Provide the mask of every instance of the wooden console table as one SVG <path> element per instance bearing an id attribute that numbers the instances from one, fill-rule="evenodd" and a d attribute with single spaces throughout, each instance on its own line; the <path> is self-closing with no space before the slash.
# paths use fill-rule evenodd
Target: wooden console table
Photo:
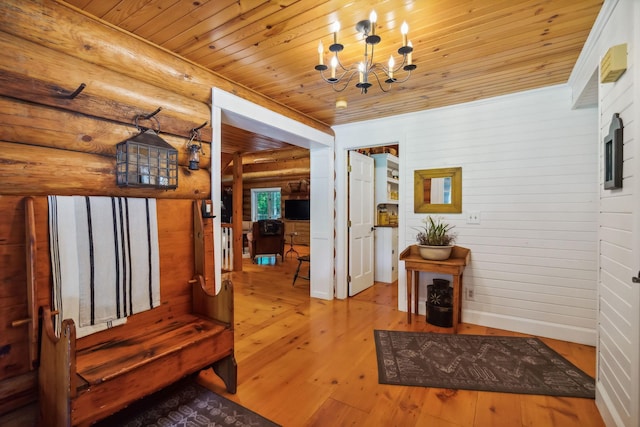
<path id="1" fill-rule="evenodd" d="M 451 274 L 453 277 L 453 324 L 452 328 L 439 328 L 442 329 L 450 329 L 452 333 L 457 333 L 457 327 L 460 320 L 460 295 L 462 287 L 462 277 L 464 268 L 468 264 L 470 255 L 470 250 L 466 248 L 458 246 L 454 246 L 451 254 L 448 259 L 439 261 L 426 260 L 419 256 L 417 245 L 411 245 L 404 250 L 400 255 L 400 260 L 405 261 L 405 268 L 407 275 L 406 291 L 407 297 L 407 320 L 410 325 L 413 311 L 411 307 L 412 293 L 415 293 L 415 313 L 418 314 L 419 298 L 419 286 L 418 280 L 420 271 L 425 272 Z"/>

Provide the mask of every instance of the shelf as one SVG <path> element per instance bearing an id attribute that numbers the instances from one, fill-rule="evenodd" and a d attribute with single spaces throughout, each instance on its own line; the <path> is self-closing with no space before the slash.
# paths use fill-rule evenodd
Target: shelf
<path id="1" fill-rule="evenodd" d="M 381 154 L 375 154 L 371 156 L 374 160 L 375 168 L 375 201 L 375 209 L 377 214 L 381 205 L 386 205 L 390 213 L 398 215 L 399 198 L 391 198 L 391 193 L 395 196 L 399 196 L 399 178 L 391 176 L 398 173 L 399 159 L 393 155 L 386 152 Z M 375 225 L 380 225 L 377 220 Z"/>

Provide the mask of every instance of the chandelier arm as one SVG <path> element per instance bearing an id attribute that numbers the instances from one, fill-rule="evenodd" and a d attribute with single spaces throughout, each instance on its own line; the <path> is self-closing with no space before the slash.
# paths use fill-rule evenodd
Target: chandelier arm
<path id="1" fill-rule="evenodd" d="M 380 89 L 384 92 L 387 92 L 391 89 L 386 89 L 383 87 L 379 77 L 375 71 L 371 71 L 370 74 L 372 74 L 375 78 L 377 82 Z"/>
<path id="2" fill-rule="evenodd" d="M 341 79 L 336 81 L 337 82 L 327 82 L 331 84 L 332 89 L 336 92 L 341 92 L 345 90 L 349 85 L 353 77 L 356 73 L 352 70 L 349 75 L 347 80 L 341 88 L 337 88 L 337 83 L 339 83 L 344 75 L 345 75 L 350 72 L 349 71 L 345 72 L 341 77 Z"/>
<path id="3" fill-rule="evenodd" d="M 393 83 L 403 83 L 409 80 L 409 79 L 411 75 L 411 71 L 410 70 L 406 72 L 408 73 L 404 79 L 400 80 L 395 79 Z"/>
<path id="4" fill-rule="evenodd" d="M 379 68 L 388 78 L 389 76 L 389 71 L 390 71 L 388 67 L 381 63 L 374 63 L 372 67 L 372 72 L 377 68 Z M 395 73 L 395 70 L 394 71 Z"/>
<path id="5" fill-rule="evenodd" d="M 403 69 L 407 62 L 407 55 L 403 53 L 402 58 L 403 58 L 402 63 L 401 63 L 392 71 L 395 73 Z"/>
<path id="6" fill-rule="evenodd" d="M 321 77 L 326 83 L 331 83 L 329 84 L 333 83 L 329 81 L 324 75 L 324 71 L 320 70 L 322 71 L 319 71 L 319 73 Z"/>
<path id="7" fill-rule="evenodd" d="M 351 79 L 353 74 L 355 73 L 356 69 L 352 67 L 351 69 L 342 68 L 344 69 L 344 71 L 341 75 L 337 77 L 332 80 L 326 77 L 323 70 L 320 70 L 319 73 L 321 77 L 325 82 L 330 84 L 333 85 L 342 81 L 345 76 L 349 73 L 351 73 L 349 80 Z"/>
<path id="8" fill-rule="evenodd" d="M 357 67 L 351 66 L 350 68 L 346 68 L 341 62 L 337 54 L 336 53 L 336 58 L 338 62 L 338 64 L 343 71 L 345 71 L 345 73 L 349 71 L 354 71 L 352 70 L 357 69 Z"/>
<path id="9" fill-rule="evenodd" d="M 326 78 L 323 71 L 320 71 L 321 78 L 327 83 L 329 83 L 335 92 L 340 92 L 344 91 L 349 84 L 355 74 L 355 70 L 346 70 L 340 77 L 333 81 Z M 340 88 L 338 84 L 342 82 L 344 77 L 348 74 L 348 78 Z"/>

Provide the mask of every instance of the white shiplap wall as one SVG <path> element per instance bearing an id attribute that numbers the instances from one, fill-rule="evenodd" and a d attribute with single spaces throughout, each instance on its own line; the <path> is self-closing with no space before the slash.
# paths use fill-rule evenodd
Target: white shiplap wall
<path id="1" fill-rule="evenodd" d="M 431 113 L 419 120 L 420 128 L 408 132 L 404 155 L 404 184 L 412 188 L 412 170 L 446 166 L 463 166 L 463 215 L 447 216 L 456 225 L 458 244 L 472 249 L 472 262 L 465 272 L 465 287 L 474 287 L 474 301 L 463 301 L 463 321 L 542 335 L 595 343 L 596 278 L 597 122 L 595 110 L 570 111 L 570 92 L 565 88 L 556 87 L 487 102 L 458 106 Z M 412 194 L 405 193 L 408 198 L 406 219 L 409 227 L 417 225 L 424 215 L 412 213 Z M 481 224 L 467 224 L 465 213 L 480 211 Z"/>
<path id="2" fill-rule="evenodd" d="M 640 101 L 640 85 L 637 66 L 640 56 L 637 45 L 640 35 L 640 3 L 636 0 L 607 0 L 604 5 L 571 77 L 570 83 L 574 90 L 574 97 L 579 97 L 589 85 L 587 76 L 594 71 L 598 72 L 598 64 L 609 48 L 622 43 L 627 43 L 627 69 L 617 82 L 597 85 L 599 113 L 600 181 L 602 181 L 602 141 L 609 132 L 609 127 L 613 113 L 619 113 L 624 125 L 623 189 L 606 190 L 600 184 L 599 197 L 599 300 L 596 402 L 607 425 L 636 427 L 640 425 L 640 349 L 639 323 L 640 295 L 639 285 L 631 283 L 631 276 L 637 276 L 640 256 L 640 198 L 638 194 L 638 159 L 640 151 L 637 140 L 638 128 L 637 106 Z"/>
<path id="3" fill-rule="evenodd" d="M 463 214 L 449 214 L 444 217 L 456 226 L 458 244 L 471 249 L 471 263 L 464 272 L 465 287 L 474 287 L 474 301 L 463 300 L 463 321 L 478 324 L 591 344 L 595 344 L 598 174 L 597 110 L 593 109 L 570 110 L 571 92 L 567 86 L 555 86 L 549 88 L 365 123 L 336 127 L 337 146 L 341 139 L 375 137 L 379 133 L 388 134 L 390 128 L 400 132 L 401 186 L 400 249 L 413 244 L 416 231 L 425 215 L 413 213 L 413 173 L 417 169 L 463 166 Z M 481 224 L 466 224 L 465 212 L 480 211 Z M 422 300 L 432 276 L 422 273 L 420 283 Z M 403 290 L 405 278 L 400 274 L 399 299 L 406 298 Z M 400 300 L 400 308 L 407 307 Z M 426 309 L 421 301 L 421 312 Z"/>

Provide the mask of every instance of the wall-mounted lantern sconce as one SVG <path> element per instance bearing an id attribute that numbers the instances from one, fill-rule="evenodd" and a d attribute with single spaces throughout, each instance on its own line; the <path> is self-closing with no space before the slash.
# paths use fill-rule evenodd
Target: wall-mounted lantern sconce
<path id="1" fill-rule="evenodd" d="M 178 151 L 156 134 L 155 130 L 138 127 L 138 122 L 140 118 L 148 119 L 152 118 L 154 114 L 147 116 L 136 116 L 135 124 L 140 133 L 134 137 L 121 142 L 116 145 L 116 181 L 118 186 L 133 187 L 151 187 L 163 189 L 176 189 L 178 184 Z M 156 120 L 159 134 L 159 122 Z"/>
<path id="2" fill-rule="evenodd" d="M 198 170 L 199 168 L 199 155 L 201 148 L 198 144 L 193 144 L 188 147 L 189 151 L 189 170 Z"/>
<path id="3" fill-rule="evenodd" d="M 200 133 L 200 129 L 208 123 L 206 122 L 199 127 L 191 129 L 191 135 L 190 139 L 187 144 L 187 149 L 189 153 L 189 170 L 199 170 L 199 157 L 200 153 L 205 154 L 202 145 L 201 137 Z"/>

